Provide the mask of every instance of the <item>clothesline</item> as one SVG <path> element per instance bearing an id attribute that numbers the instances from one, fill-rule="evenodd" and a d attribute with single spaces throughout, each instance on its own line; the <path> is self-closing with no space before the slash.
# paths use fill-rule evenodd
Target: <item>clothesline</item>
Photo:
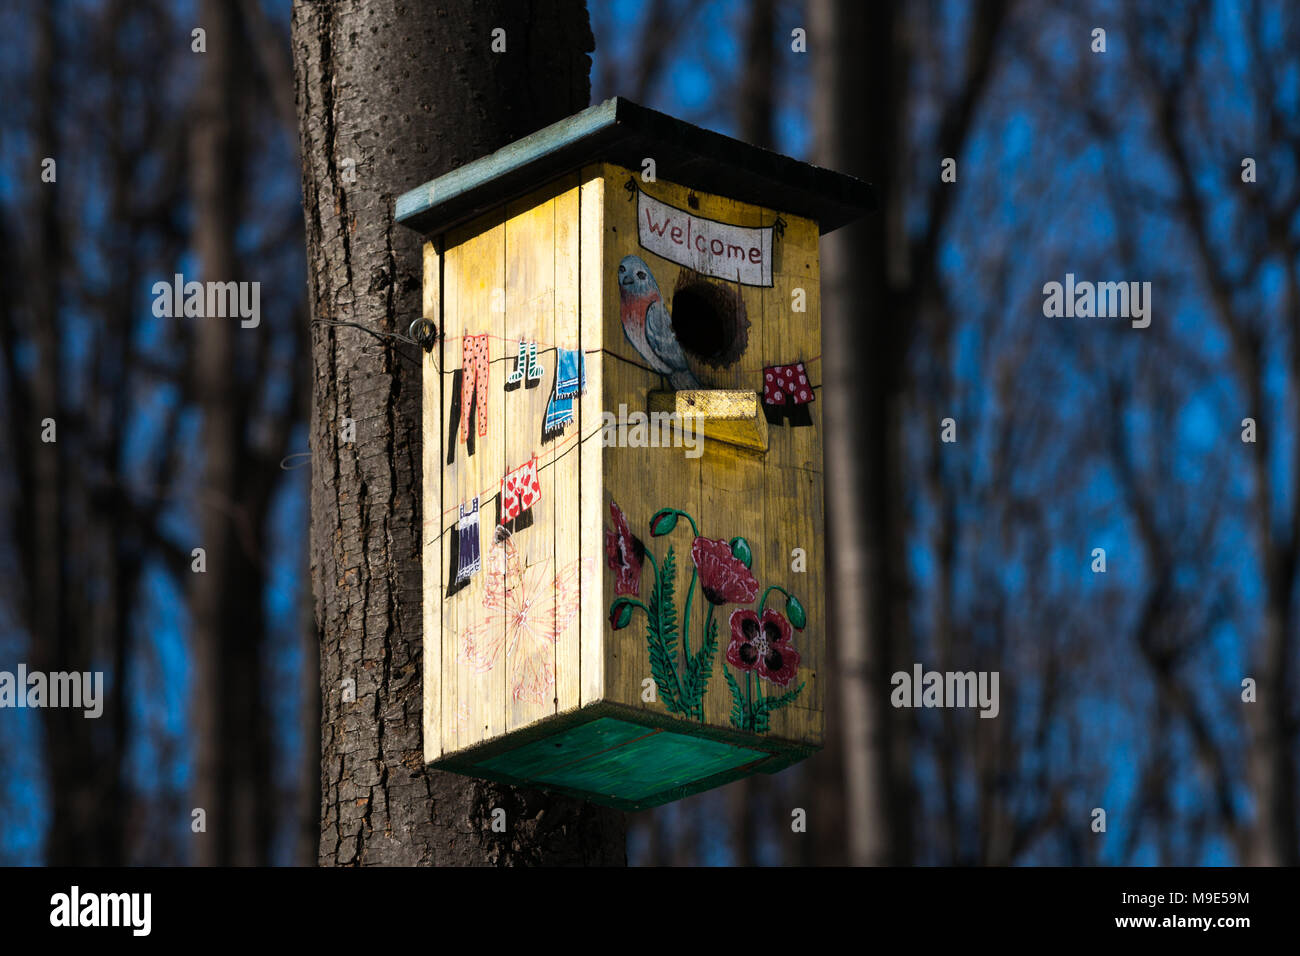
<path id="1" fill-rule="evenodd" d="M 491 339 L 515 345 L 522 341 L 523 343 L 534 342 L 538 347 L 539 351 L 549 351 L 562 347 L 557 345 L 543 342 L 523 336 L 515 336 L 511 337 L 499 336 L 489 332 L 481 333 L 468 333 L 472 335 L 486 335 Z M 461 341 L 465 335 L 443 335 L 443 340 L 449 342 Z M 587 354 L 600 350 L 596 349 L 588 349 Z M 514 354 L 507 354 L 506 358 L 513 358 Z"/>
<path id="2" fill-rule="evenodd" d="M 539 473 L 556 462 L 562 457 L 590 439 L 600 434 L 603 428 L 598 428 L 590 434 L 582 438 L 570 447 L 561 452 L 561 448 L 574 442 L 578 437 L 577 431 L 552 449 L 552 457 L 543 464 L 539 464 L 537 469 Z M 490 486 L 479 494 L 480 502 L 480 513 L 499 495 L 500 481 L 494 486 Z M 442 528 L 437 536 L 427 542 L 430 546 L 439 544 L 443 537 L 457 525 L 454 520 L 450 526 Z M 451 508 L 444 510 L 440 516 L 440 522 L 448 513 L 459 512 L 460 502 Z"/>
<path id="3" fill-rule="evenodd" d="M 539 355 L 562 348 L 560 346 L 520 337 L 503 337 L 488 333 L 477 333 L 487 335 L 491 339 L 518 345 L 521 341 L 526 343 L 532 341 L 537 345 Z M 647 367 L 602 347 L 582 350 L 585 355 L 603 353 L 648 371 L 655 372 Z M 493 364 L 498 362 L 514 360 L 517 356 L 513 351 L 488 359 Z M 734 369 L 730 371 L 745 373 L 762 373 L 766 367 L 752 368 Z M 806 365 L 821 360 L 821 353 L 812 357 L 798 360 Z M 444 341 L 453 342 L 463 340 L 463 334 L 454 336 L 444 336 Z M 462 371 L 461 367 L 447 369 L 439 369 L 440 374 L 453 374 L 458 371 Z"/>
<path id="4" fill-rule="evenodd" d="M 538 464 L 537 469 L 539 473 L 552 465 L 567 453 L 566 446 L 574 445 L 575 439 L 580 444 L 590 438 L 601 433 L 603 425 L 584 438 L 579 439 L 579 432 L 575 432 L 551 447 L 549 460 Z M 499 495 L 500 485 L 500 479 L 495 483 L 477 494 L 481 509 L 492 502 Z M 450 513 L 457 512 L 460 506 L 459 502 L 441 513 L 444 517 Z M 475 496 L 466 495 L 466 500 Z M 444 534 L 447 529 L 440 533 L 439 538 Z"/>

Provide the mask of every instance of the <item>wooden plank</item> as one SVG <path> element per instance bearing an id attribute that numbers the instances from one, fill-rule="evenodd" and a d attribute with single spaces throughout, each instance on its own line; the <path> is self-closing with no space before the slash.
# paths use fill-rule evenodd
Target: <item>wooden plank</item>
<path id="1" fill-rule="evenodd" d="M 819 257 L 817 224 L 799 217 L 786 215 L 784 234 L 780 237 L 773 289 L 764 304 L 762 319 L 768 344 L 764 365 L 782 365 L 804 360 L 815 399 L 807 408 L 813 424 L 796 426 L 789 418 L 769 428 L 769 450 L 764 462 L 769 536 L 764 552 L 772 580 L 796 595 L 807 613 L 807 629 L 794 632 L 792 642 L 802 657 L 798 680 L 806 684 L 796 703 L 772 715 L 771 734 L 819 746 L 823 733 L 825 643 L 826 625 L 822 464 Z M 804 550 L 806 572 L 794 572 L 792 552 L 797 548 Z M 769 606 L 782 611 L 783 596 L 775 591 Z M 794 311 L 796 299 L 801 297 L 806 311 Z"/>
<path id="2" fill-rule="evenodd" d="M 728 541 L 737 536 L 745 538 L 753 554 L 752 573 L 761 587 L 769 582 L 771 575 L 764 545 L 769 536 L 764 505 L 765 486 L 762 454 L 719 442 L 707 442 L 701 464 L 701 498 L 702 532 L 706 537 Z M 730 603 L 716 607 L 718 651 L 705 700 L 705 720 L 716 726 L 731 726 L 732 696 L 723 672 L 730 671 L 741 687 L 745 687 L 745 674 L 726 662 L 726 653 L 730 638 L 730 618 L 740 605 Z"/>
<path id="3" fill-rule="evenodd" d="M 807 408 L 812 417 L 813 425 L 796 427 L 788 421 L 769 429 L 770 462 L 821 472 L 823 439 L 821 428 L 822 401 L 820 392 L 822 381 L 819 270 L 819 241 L 815 222 L 786 215 L 784 235 L 778 240 L 779 271 L 774 271 L 774 285 L 763 306 L 762 321 L 770 342 L 763 365 L 775 364 L 784 365 L 804 360 L 815 399 Z M 806 311 L 794 312 L 795 298 L 801 298 Z M 796 296 L 796 290 L 802 290 L 802 296 Z"/>
<path id="4" fill-rule="evenodd" d="M 800 468 L 779 467 L 770 470 L 767 477 L 769 487 L 782 482 L 782 496 L 768 498 L 771 545 L 767 552 L 770 565 L 775 568 L 769 582 L 779 584 L 795 595 L 805 608 L 808 623 L 803 631 L 792 630 L 792 643 L 800 655 L 800 669 L 795 681 L 804 683 L 804 689 L 794 703 L 771 716 L 771 733 L 782 738 L 815 746 L 822 745 L 824 730 L 824 668 L 826 664 L 826 616 L 824 594 L 825 583 L 822 475 Z M 803 548 L 806 554 L 806 572 L 800 573 L 792 571 L 792 549 Z M 767 607 L 784 613 L 784 595 L 774 591 Z M 768 693 L 781 692 L 778 688 L 768 687 Z M 787 689 L 793 690 L 798 684 L 793 682 Z"/>
<path id="5" fill-rule="evenodd" d="M 700 390 L 654 391 L 649 392 L 649 407 L 651 412 L 670 412 L 711 441 L 724 442 L 757 452 L 765 452 L 768 444 L 766 419 L 762 410 L 759 393 L 750 390 L 698 389 Z"/>
<path id="6" fill-rule="evenodd" d="M 558 632 L 555 645 L 555 710 L 566 711 L 578 707 L 580 696 L 581 664 L 580 575 L 581 571 L 580 434 L 576 400 L 574 420 L 542 447 L 547 450 L 554 487 L 551 507 L 554 515 L 554 555 L 557 626 Z M 578 173 L 574 173 L 562 180 L 559 193 L 554 200 L 554 342 L 557 348 L 579 350 L 580 266 L 580 202 Z M 548 402 L 554 394 L 558 356 L 551 350 L 551 367 L 544 381 Z"/>
<path id="7" fill-rule="evenodd" d="M 442 671 L 443 517 L 441 454 L 443 434 L 442 407 L 442 384 L 439 371 L 441 358 L 440 346 L 422 356 L 422 620 L 423 742 L 425 763 L 438 759 L 443 754 L 442 690 L 441 677 Z M 423 245 L 423 316 L 441 326 L 440 306 L 441 286 L 440 273 L 441 263 L 435 240 Z"/>
<path id="8" fill-rule="evenodd" d="M 663 434 L 654 434 L 647 421 L 650 392 L 664 387 L 663 377 L 653 370 L 625 333 L 620 313 L 619 264 L 628 255 L 638 256 L 650 271 L 665 307 L 670 307 L 675 282 L 683 267 L 650 253 L 639 245 L 634 197 L 623 188 L 630 178 L 640 184 L 640 177 L 621 167 L 606 166 L 605 247 L 601 280 L 605 291 L 603 325 L 606 342 L 604 361 L 604 407 L 623 421 L 620 444 L 604 449 L 605 515 L 612 501 L 625 513 L 631 532 L 644 542 L 654 562 L 663 567 L 671 546 L 675 565 L 675 605 L 679 622 L 677 650 L 679 680 L 685 677 L 685 653 L 700 649 L 704 616 L 698 586 L 691 592 L 693 531 L 687 518 L 681 518 L 672 533 L 656 538 L 650 534 L 649 521 L 660 508 L 675 507 L 699 523 L 700 507 L 701 456 L 689 457 L 680 437 L 677 446 L 662 447 Z M 672 694 L 659 687 L 652 701 L 643 699 L 643 690 L 653 677 L 647 644 L 645 615 L 637 611 L 629 627 L 611 635 L 606 652 L 607 698 L 640 709 L 663 713 Z M 689 191 L 663 183 L 656 184 L 655 197 L 686 207 Z M 644 563 L 639 600 L 649 605 L 655 585 L 654 565 L 650 559 Z M 700 215 L 718 214 L 718 208 L 701 206 Z M 692 360 L 692 369 L 702 376 L 707 372 Z M 611 571 L 604 576 L 611 586 L 608 598 L 613 599 Z M 646 447 L 648 440 L 661 447 Z"/>
<path id="9" fill-rule="evenodd" d="M 601 436 L 605 364 L 601 350 L 605 342 L 603 317 L 614 292 L 604 278 L 608 269 L 604 257 L 605 183 L 601 166 L 583 170 L 579 194 L 579 343 L 587 369 L 587 389 L 578 404 L 579 463 L 580 583 L 579 631 L 580 635 L 580 672 L 579 705 L 584 707 L 605 699 L 605 660 L 606 608 L 612 596 L 607 590 L 603 531 L 607 512 L 603 489 L 604 452 Z"/>
<path id="10" fill-rule="evenodd" d="M 505 726 L 508 733 L 555 712 L 555 645 L 547 636 L 555 631 L 555 469 L 546 465 L 541 438 L 547 402 L 547 384 L 555 369 L 555 218 L 554 189 L 549 187 L 508 205 L 505 226 L 505 332 L 502 376 L 517 369 L 519 341 L 540 347 L 538 361 L 546 371 L 538 381 L 524 378 L 508 390 L 498 385 L 504 401 L 505 471 L 521 467 L 537 456 L 541 500 L 510 523 L 512 541 L 523 577 L 510 601 L 511 613 L 506 623 L 505 665 L 507 674 Z"/>
<path id="11" fill-rule="evenodd" d="M 449 435 L 447 445 L 454 463 L 449 467 L 448 486 L 456 489 L 446 508 L 453 524 L 460 504 L 479 497 L 482 570 L 449 598 L 455 609 L 456 690 L 450 719 L 455 721 L 458 749 L 504 733 L 506 726 L 505 614 L 485 603 L 489 579 L 496 576 L 492 586 L 503 592 L 505 575 L 493 569 L 493 532 L 498 486 L 504 470 L 505 428 L 502 382 L 504 365 L 501 346 L 504 335 L 504 210 L 500 210 L 448 235 L 444 271 L 448 308 L 455 307 L 455 340 L 448 334 L 449 361 L 461 368 L 463 336 L 487 333 L 490 360 L 486 393 L 487 433 L 480 437 L 476 410 L 466 444 Z M 461 406 L 459 419 L 471 413 Z"/>
<path id="12" fill-rule="evenodd" d="M 441 475 L 441 501 L 439 549 L 444 561 L 444 570 L 436 584 L 441 594 L 441 677 L 440 704 L 443 753 L 459 750 L 461 729 L 467 717 L 467 705 L 460 700 L 460 609 L 464 599 L 451 590 L 452 570 L 456 565 L 456 540 L 454 531 L 461 492 L 461 471 L 465 453 L 457 444 L 457 417 L 451 410 L 458 407 L 459 397 L 456 372 L 461 365 L 461 313 L 459 302 L 461 282 L 458 265 L 459 255 L 444 235 L 442 249 L 442 301 L 440 387 L 442 402 L 441 444 L 436 453 Z"/>

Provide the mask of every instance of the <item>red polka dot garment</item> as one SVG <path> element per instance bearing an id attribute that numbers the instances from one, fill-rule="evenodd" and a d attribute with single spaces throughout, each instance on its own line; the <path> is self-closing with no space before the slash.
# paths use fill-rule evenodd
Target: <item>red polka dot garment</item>
<path id="1" fill-rule="evenodd" d="M 771 366 L 764 368 L 764 385 L 763 400 L 766 405 L 783 406 L 789 403 L 797 405 L 808 404 L 814 400 L 813 388 L 803 362 L 799 362 L 789 365 Z"/>
<path id="2" fill-rule="evenodd" d="M 468 437 L 472 404 L 477 421 L 477 435 L 482 438 L 487 432 L 487 401 L 490 363 L 489 356 L 489 334 L 484 333 L 463 336 L 462 343 L 461 415 L 458 441 L 465 443 Z"/>

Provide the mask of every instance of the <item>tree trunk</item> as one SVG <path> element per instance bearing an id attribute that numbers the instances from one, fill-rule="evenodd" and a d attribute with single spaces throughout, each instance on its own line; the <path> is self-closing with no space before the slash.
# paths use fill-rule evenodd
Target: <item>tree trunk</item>
<path id="1" fill-rule="evenodd" d="M 321 836 L 318 861 L 323 865 L 624 864 L 623 815 L 567 799 L 425 770 L 421 742 L 420 371 L 411 347 L 325 322 L 354 322 L 376 331 L 401 333 L 421 311 L 421 238 L 392 220 L 396 195 L 588 105 L 591 34 L 584 5 L 571 1 L 544 5 L 456 0 L 432 4 L 380 0 L 364 3 L 298 2 L 293 7 L 293 43 L 302 154 L 313 350 L 311 558 L 321 665 Z M 492 832 L 491 810 L 506 809 L 507 833 Z M 506 53 L 491 51 L 494 29 L 505 29 Z M 342 701 L 343 680 L 355 680 L 356 701 Z M 355 422 L 355 441 L 344 441 L 344 418 Z"/>
<path id="2" fill-rule="evenodd" d="M 740 80 L 740 95 L 737 102 L 738 133 L 741 139 L 768 149 L 775 149 L 775 108 L 777 59 L 776 54 L 775 0 L 752 0 L 745 10 L 744 42 L 745 48 L 744 65 Z"/>
<path id="3" fill-rule="evenodd" d="M 829 236 L 822 244 L 823 348 L 828 568 L 831 625 L 827 633 L 837 678 L 827 697 L 828 735 L 816 772 L 832 779 L 815 789 L 821 804 L 811 818 L 827 859 L 856 865 L 912 863 L 912 813 L 909 792 L 910 712 L 889 707 L 890 673 L 911 667 L 906 614 L 901 477 L 900 389 L 904 338 L 896 328 L 906 318 L 897 307 L 888 269 L 897 208 L 891 189 L 892 154 L 899 133 L 898 101 L 904 87 L 897 76 L 893 4 L 816 0 L 810 6 L 810 32 L 815 49 L 816 162 L 873 182 L 882 207 L 874 214 Z M 837 806 L 835 783 L 842 781 L 844 807 Z M 844 820 L 843 834 L 830 820 Z"/>
<path id="4" fill-rule="evenodd" d="M 1291 696 L 1286 692 L 1293 682 L 1294 658 L 1288 637 L 1295 625 L 1289 606 L 1294 571 L 1289 567 L 1282 568 L 1276 556 L 1266 556 L 1269 601 L 1265 609 L 1261 661 L 1257 669 L 1257 702 L 1249 705 L 1247 711 L 1252 740 L 1246 763 L 1256 805 L 1255 820 L 1244 864 L 1256 866 L 1296 866 L 1300 860 L 1300 838 L 1297 834 L 1296 803 L 1296 769 L 1291 714 Z M 1261 540 L 1261 550 L 1274 548 L 1266 537 Z"/>
<path id="5" fill-rule="evenodd" d="M 205 811 L 206 831 L 193 834 L 194 862 L 199 865 L 255 865 L 270 862 L 270 784 L 268 724 L 264 690 L 262 580 L 249 544 L 261 535 L 264 519 L 246 493 L 251 481 L 237 469 L 249 467 L 245 447 L 248 406 L 238 378 L 242 365 L 235 335 L 269 335 L 269 328 L 243 330 L 236 318 L 207 316 L 196 319 L 195 400 L 202 417 L 201 445 L 203 469 L 198 495 L 200 536 L 196 546 L 204 548 L 205 571 L 192 574 L 189 591 L 194 665 L 193 726 L 196 747 L 193 806 Z M 251 67 L 236 5 L 222 0 L 202 0 L 199 21 L 206 32 L 202 79 L 197 92 L 190 144 L 190 166 L 194 208 L 193 244 L 204 281 L 225 282 L 241 280 L 235 242 L 243 181 L 238 124 L 243 78 Z"/>
<path id="6" fill-rule="evenodd" d="M 67 481 L 57 442 L 42 441 L 43 420 L 54 419 L 65 448 L 73 437 L 61 390 L 61 340 L 58 305 L 62 240 L 56 200 L 58 185 L 44 183 L 36 201 L 29 272 L 32 292 L 32 340 L 36 348 L 37 371 L 31 382 L 32 414 L 20 423 L 18 432 L 28 443 L 25 451 L 32 463 L 31 511 L 21 515 L 31 577 L 29 615 L 33 655 L 38 667 L 46 671 L 91 669 L 86 643 L 69 620 L 63 573 L 67 560 L 67 538 L 61 501 Z M 99 858 L 92 769 L 84 764 L 94 753 L 85 719 L 75 711 L 51 708 L 44 715 L 51 798 L 51 824 L 46 841 L 46 863 L 65 866 L 77 860 L 78 847 L 89 850 L 90 862 L 106 865 L 120 861 Z M 51 4 L 41 6 L 35 25 L 36 38 L 32 69 L 32 86 L 36 93 L 35 164 L 37 171 L 44 157 L 60 158 L 56 103 L 58 46 L 56 24 L 60 9 Z"/>

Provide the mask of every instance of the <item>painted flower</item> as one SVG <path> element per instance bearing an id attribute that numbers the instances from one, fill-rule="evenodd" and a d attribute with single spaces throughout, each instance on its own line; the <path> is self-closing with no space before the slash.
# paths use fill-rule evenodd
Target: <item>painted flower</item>
<path id="1" fill-rule="evenodd" d="M 781 686 L 789 685 L 797 673 L 800 659 L 799 653 L 790 643 L 792 629 L 785 617 L 775 610 L 765 610 L 760 620 L 757 613 L 747 608 L 737 608 L 730 616 L 731 639 L 726 654 L 727 662 L 745 671 L 756 670 L 760 677 Z"/>
<path id="2" fill-rule="evenodd" d="M 525 567 L 508 534 L 498 538 L 486 557 L 482 619 L 461 631 L 459 660 L 481 674 L 493 671 L 503 659 L 507 665 L 513 700 L 541 704 L 554 700 L 556 644 L 578 617 L 581 577 L 594 571 L 592 559 L 576 560 L 554 573 L 550 559 Z"/>
<path id="3" fill-rule="evenodd" d="M 610 511 L 614 524 L 613 530 L 605 530 L 605 544 L 608 567 L 616 573 L 615 595 L 639 596 L 644 550 L 642 542 L 631 533 L 626 517 L 617 504 L 611 501 Z"/>
<path id="4" fill-rule="evenodd" d="M 755 600 L 759 585 L 757 580 L 746 565 L 734 555 L 730 544 L 726 540 L 695 537 L 690 553 L 699 573 L 702 591 L 709 602 L 715 605 L 730 603 L 749 603 Z"/>

